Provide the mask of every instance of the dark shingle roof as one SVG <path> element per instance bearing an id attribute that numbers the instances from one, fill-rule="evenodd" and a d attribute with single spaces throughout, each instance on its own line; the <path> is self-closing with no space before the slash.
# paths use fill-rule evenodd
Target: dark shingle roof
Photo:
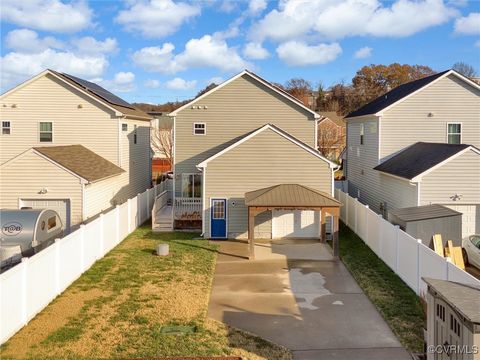
<path id="1" fill-rule="evenodd" d="M 434 291 L 438 293 L 440 297 L 448 303 L 465 318 L 474 323 L 480 324 L 480 287 L 472 284 L 466 284 L 438 279 L 426 278 L 422 278 Z"/>
<path id="2" fill-rule="evenodd" d="M 456 144 L 434 143 L 417 142 L 374 168 L 376 170 L 408 179 L 412 179 L 438 164 L 470 146 L 465 144 Z"/>
<path id="3" fill-rule="evenodd" d="M 34 147 L 35 150 L 76 174 L 90 182 L 97 181 L 109 177 L 121 174 L 126 171 L 116 165 L 81 145 L 70 145 L 66 146 L 56 146 Z"/>
<path id="4" fill-rule="evenodd" d="M 360 108 L 348 114 L 345 118 L 350 118 L 359 116 L 368 115 L 374 114 L 380 111 L 398 101 L 408 95 L 420 89 L 450 71 L 451 70 L 447 70 L 442 72 L 416 80 L 403 84 L 395 88 Z"/>

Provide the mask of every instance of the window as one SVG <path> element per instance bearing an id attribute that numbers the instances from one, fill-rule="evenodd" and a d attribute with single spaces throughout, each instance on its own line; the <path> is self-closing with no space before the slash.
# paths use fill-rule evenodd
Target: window
<path id="1" fill-rule="evenodd" d="M 51 229 L 56 227 L 56 216 L 55 216 L 48 218 L 48 230 L 52 230 Z"/>
<path id="2" fill-rule="evenodd" d="M 202 183 L 201 174 L 182 174 L 182 197 L 193 198 L 201 198 Z"/>
<path id="3" fill-rule="evenodd" d="M 206 124 L 204 123 L 194 123 L 193 126 L 193 131 L 194 135 L 206 135 Z"/>
<path id="4" fill-rule="evenodd" d="M 52 142 L 53 140 L 53 127 L 52 122 L 40 122 L 39 127 L 39 138 L 40 142 Z"/>
<path id="5" fill-rule="evenodd" d="M 2 135 L 9 135 L 11 132 L 11 126 L 10 121 L 2 121 Z"/>
<path id="6" fill-rule="evenodd" d="M 436 307 L 436 314 L 439 319 L 443 321 L 445 321 L 445 307 L 439 304 L 437 304 Z"/>
<path id="7" fill-rule="evenodd" d="M 128 124 L 124 123 L 122 123 L 122 131 L 128 131 Z"/>
<path id="8" fill-rule="evenodd" d="M 447 125 L 447 140 L 448 144 L 461 144 L 461 124 L 459 123 L 450 123 L 448 124 Z"/>
<path id="9" fill-rule="evenodd" d="M 213 219 L 225 219 L 225 211 L 224 200 L 213 200 Z"/>
<path id="10" fill-rule="evenodd" d="M 134 144 L 137 144 L 137 125 L 134 125 L 134 129 L 133 136 Z"/>
<path id="11" fill-rule="evenodd" d="M 360 124 L 360 145 L 363 145 L 364 143 L 364 124 Z"/>

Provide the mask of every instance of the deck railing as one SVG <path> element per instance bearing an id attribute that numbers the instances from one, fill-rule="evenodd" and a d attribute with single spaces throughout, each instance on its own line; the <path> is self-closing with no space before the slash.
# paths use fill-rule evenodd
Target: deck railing
<path id="1" fill-rule="evenodd" d="M 176 197 L 174 201 L 174 218 L 177 220 L 202 220 L 202 202 L 201 198 Z"/>

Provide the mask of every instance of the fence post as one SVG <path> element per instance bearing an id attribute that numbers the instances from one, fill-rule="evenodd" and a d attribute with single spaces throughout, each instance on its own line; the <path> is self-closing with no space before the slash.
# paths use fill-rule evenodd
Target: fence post
<path id="1" fill-rule="evenodd" d="M 421 272 L 420 249 L 421 244 L 422 246 L 422 241 L 421 239 L 417 239 L 417 292 L 416 290 L 417 295 L 420 295 L 420 290 L 421 276 Z"/>
<path id="2" fill-rule="evenodd" d="M 355 222 L 354 227 L 354 231 L 358 236 L 358 204 L 359 206 L 358 198 L 354 198 L 354 203 L 353 201 L 354 207 L 354 218 Z"/>
<path id="3" fill-rule="evenodd" d="M 395 232 L 394 230 L 395 236 L 395 272 L 399 271 L 398 270 L 399 256 L 399 233 L 400 229 L 399 225 L 394 225 Z"/>
<path id="4" fill-rule="evenodd" d="M 369 230 L 368 225 L 368 215 L 369 205 L 365 205 L 365 230 L 364 239 L 361 239 L 365 242 L 363 243 L 368 243 L 367 239 L 368 239 Z"/>
<path id="5" fill-rule="evenodd" d="M 130 234 L 132 230 L 131 227 L 131 201 L 130 197 L 127 201 L 127 210 L 128 224 L 127 229 L 129 234 Z"/>
<path id="6" fill-rule="evenodd" d="M 100 239 L 99 243 L 100 247 L 100 256 L 99 258 L 103 257 L 104 253 L 105 255 L 104 237 L 104 215 L 102 212 L 99 217 L 100 217 L 99 223 L 100 225 Z"/>
<path id="7" fill-rule="evenodd" d="M 55 291 L 56 295 L 60 294 L 60 255 L 59 242 L 62 238 L 56 238 L 53 245 L 55 248 Z"/>
<path id="8" fill-rule="evenodd" d="M 379 223 L 378 230 L 378 245 L 377 243 L 378 248 L 377 251 L 378 251 L 377 255 L 381 258 L 380 254 L 382 254 L 382 246 L 383 230 L 383 226 L 382 222 L 383 218 L 382 215 L 378 214 L 379 220 L 378 225 Z M 383 261 L 383 258 L 382 259 Z"/>
<path id="9" fill-rule="evenodd" d="M 150 189 L 147 189 L 146 192 L 146 197 L 147 211 L 146 209 L 147 216 L 148 218 L 148 215 L 150 207 L 150 199 L 149 192 L 150 194 Z"/>
<path id="10" fill-rule="evenodd" d="M 136 198 L 137 200 L 137 211 L 135 219 L 136 219 L 135 224 L 135 229 L 143 222 L 142 219 L 141 214 L 142 216 L 142 209 L 143 205 L 141 199 L 141 195 L 142 194 L 138 193 Z M 138 205 L 139 201 L 140 203 L 140 208 Z"/>
<path id="11" fill-rule="evenodd" d="M 21 304 L 20 304 L 22 311 L 22 322 L 25 326 L 27 323 L 27 283 L 28 279 L 27 276 L 28 258 L 23 257 L 21 261 L 22 261 L 22 278 L 21 295 L 22 293 L 21 300 Z"/>
<path id="12" fill-rule="evenodd" d="M 85 224 L 81 224 L 80 227 L 79 231 L 80 235 L 80 260 L 81 270 L 82 272 L 86 269 L 84 269 L 85 265 L 85 244 L 84 246 L 85 239 L 84 232 Z"/>
<path id="13" fill-rule="evenodd" d="M 349 196 L 350 195 L 346 194 L 345 199 L 345 210 L 346 208 L 345 215 L 345 222 L 348 227 L 350 227 L 349 220 Z"/>
<path id="14" fill-rule="evenodd" d="M 116 225 L 115 229 L 116 243 L 117 245 L 120 241 L 120 228 L 119 230 L 120 224 L 120 212 L 119 205 L 116 205 L 115 210 Z"/>

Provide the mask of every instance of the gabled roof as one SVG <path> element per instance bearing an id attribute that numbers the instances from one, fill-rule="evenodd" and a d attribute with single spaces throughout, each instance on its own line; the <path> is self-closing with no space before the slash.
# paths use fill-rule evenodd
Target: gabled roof
<path id="1" fill-rule="evenodd" d="M 84 80 L 74 76 L 48 69 L 30 79 L 1 95 L 3 97 L 14 91 L 15 91 L 28 84 L 38 78 L 47 75 L 51 75 L 77 89 L 91 98 L 117 113 L 119 115 L 123 115 L 128 118 L 149 121 L 154 118 L 130 104 L 97 84 Z"/>
<path id="2" fill-rule="evenodd" d="M 196 167 L 202 168 L 207 166 L 207 163 L 222 155 L 227 152 L 262 132 L 269 129 L 307 151 L 308 152 L 326 162 L 329 164 L 330 168 L 334 168 L 338 166 L 337 165 L 321 155 L 318 151 L 301 141 L 291 135 L 285 131 L 276 126 L 272 124 L 265 124 L 263 126 L 243 135 L 233 139 L 220 146 L 215 154 L 210 156 L 199 163 Z"/>
<path id="3" fill-rule="evenodd" d="M 276 86 L 252 72 L 248 70 L 243 71 L 203 94 L 177 109 L 173 111 L 168 115 L 172 116 L 176 116 L 178 112 L 190 107 L 194 103 L 200 100 L 214 92 L 220 89 L 226 85 L 243 76 L 246 75 L 269 88 L 280 95 L 313 115 L 316 120 L 321 116 L 306 106 L 299 100 L 290 94 Z"/>
<path id="4" fill-rule="evenodd" d="M 93 182 L 113 176 L 119 175 L 126 171 L 111 162 L 81 145 L 70 145 L 66 146 L 56 146 L 34 147 L 33 150 L 41 155 L 46 157 L 61 166 L 89 182 Z"/>
<path id="5" fill-rule="evenodd" d="M 339 115 L 337 112 L 333 111 L 323 111 L 320 113 L 321 117 L 318 123 L 320 123 L 325 120 L 330 120 L 334 123 L 339 126 L 343 127 L 347 126 L 343 116 Z"/>
<path id="6" fill-rule="evenodd" d="M 471 149 L 480 153 L 480 151 L 471 145 L 461 144 L 429 143 L 423 142 L 417 142 L 374 168 L 376 170 L 392 175 L 414 181 L 419 180 L 418 178 L 429 170 L 449 160 L 456 155 Z"/>
<path id="7" fill-rule="evenodd" d="M 274 206 L 297 207 L 337 207 L 341 206 L 341 203 L 327 193 L 299 184 L 280 184 L 277 185 L 245 193 L 245 202 L 247 206 Z"/>
<path id="8" fill-rule="evenodd" d="M 453 70 L 447 70 L 442 72 L 416 80 L 403 84 L 395 88 L 383 95 L 375 99 L 369 103 L 347 115 L 345 118 L 350 118 L 369 115 L 378 115 L 378 113 L 392 106 L 398 102 L 442 78 L 452 74 L 480 90 L 480 86 L 474 82 Z"/>

